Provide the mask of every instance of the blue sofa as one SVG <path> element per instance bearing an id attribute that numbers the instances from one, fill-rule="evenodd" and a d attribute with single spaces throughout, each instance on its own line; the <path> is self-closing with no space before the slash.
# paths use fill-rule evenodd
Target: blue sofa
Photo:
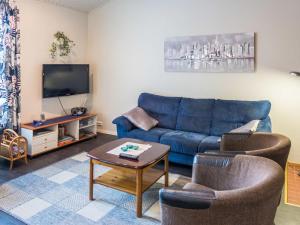
<path id="1" fill-rule="evenodd" d="M 177 97 L 167 97 L 155 95 L 147 93 L 142 93 L 139 97 L 138 102 L 138 106 L 142 108 L 151 116 L 159 121 L 158 126 L 148 131 L 141 130 L 136 127 L 124 117 L 121 116 L 113 120 L 113 123 L 117 125 L 118 138 L 133 138 L 170 145 L 171 149 L 169 160 L 173 162 L 188 165 L 192 165 L 195 154 L 204 152 L 208 150 L 219 150 L 220 144 L 218 141 L 223 134 L 241 126 L 255 119 L 261 120 L 258 126 L 258 131 L 263 132 L 271 132 L 271 121 L 269 115 L 271 105 L 269 101 L 243 101 L 211 99 L 196 99 Z"/>

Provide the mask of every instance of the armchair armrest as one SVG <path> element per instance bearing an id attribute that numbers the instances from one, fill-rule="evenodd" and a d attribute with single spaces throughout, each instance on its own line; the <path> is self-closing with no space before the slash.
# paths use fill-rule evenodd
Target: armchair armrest
<path id="1" fill-rule="evenodd" d="M 112 123 L 118 125 L 116 126 L 120 126 L 123 130 L 129 131 L 133 129 L 134 127 L 134 126 L 128 119 L 123 116 L 122 116 L 115 118 L 112 122 Z"/>
<path id="2" fill-rule="evenodd" d="M 187 209 L 206 209 L 210 208 L 212 201 L 216 199 L 215 193 L 212 191 L 204 191 L 186 190 L 169 188 L 165 188 L 160 190 L 159 194 L 161 203 L 172 207 Z"/>

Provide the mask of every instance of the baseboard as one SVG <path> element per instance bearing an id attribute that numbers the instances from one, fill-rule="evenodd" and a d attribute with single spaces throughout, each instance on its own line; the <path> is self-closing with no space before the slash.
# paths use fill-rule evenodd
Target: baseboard
<path id="1" fill-rule="evenodd" d="M 96 130 L 101 133 L 112 135 L 117 136 L 117 133 L 118 132 L 109 130 L 101 129 Z"/>

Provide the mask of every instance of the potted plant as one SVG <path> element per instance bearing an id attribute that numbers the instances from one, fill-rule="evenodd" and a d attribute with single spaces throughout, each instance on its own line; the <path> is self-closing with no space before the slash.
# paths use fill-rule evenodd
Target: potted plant
<path id="1" fill-rule="evenodd" d="M 73 41 L 66 36 L 63 32 L 58 31 L 58 32 L 54 34 L 54 37 L 55 39 L 51 46 L 50 50 L 51 58 L 54 59 L 58 56 L 63 57 L 69 56 L 70 52 L 71 54 L 72 49 L 75 45 L 74 41 Z"/>

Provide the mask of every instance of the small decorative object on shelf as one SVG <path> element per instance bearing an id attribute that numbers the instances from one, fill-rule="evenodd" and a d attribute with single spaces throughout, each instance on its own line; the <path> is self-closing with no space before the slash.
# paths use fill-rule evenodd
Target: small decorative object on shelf
<path id="1" fill-rule="evenodd" d="M 33 125 L 37 127 L 41 126 L 45 123 L 40 120 L 33 120 Z"/>
<path id="2" fill-rule="evenodd" d="M 50 50 L 51 58 L 54 59 L 55 59 L 58 54 L 61 57 L 67 56 L 71 53 L 72 49 L 75 45 L 74 41 L 73 41 L 66 36 L 63 32 L 58 31 L 58 32 L 54 34 L 55 39 L 53 43 L 52 42 Z"/>
<path id="3" fill-rule="evenodd" d="M 11 170 L 13 166 L 13 162 L 20 159 L 24 159 L 26 164 L 28 163 L 27 158 L 27 154 L 28 144 L 26 138 L 20 136 L 14 131 L 10 129 L 9 129 L 4 130 L 4 131 L 1 143 L 0 154 L 0 158 L 2 158 L 10 161 L 10 170 Z"/>
<path id="4" fill-rule="evenodd" d="M 64 135 L 64 136 L 59 138 L 58 141 L 58 145 L 59 147 L 70 144 L 73 142 L 74 142 L 75 138 L 69 135 Z"/>
<path id="5" fill-rule="evenodd" d="M 40 115 L 40 121 L 45 122 L 46 120 L 45 114 L 43 113 L 41 114 Z"/>

